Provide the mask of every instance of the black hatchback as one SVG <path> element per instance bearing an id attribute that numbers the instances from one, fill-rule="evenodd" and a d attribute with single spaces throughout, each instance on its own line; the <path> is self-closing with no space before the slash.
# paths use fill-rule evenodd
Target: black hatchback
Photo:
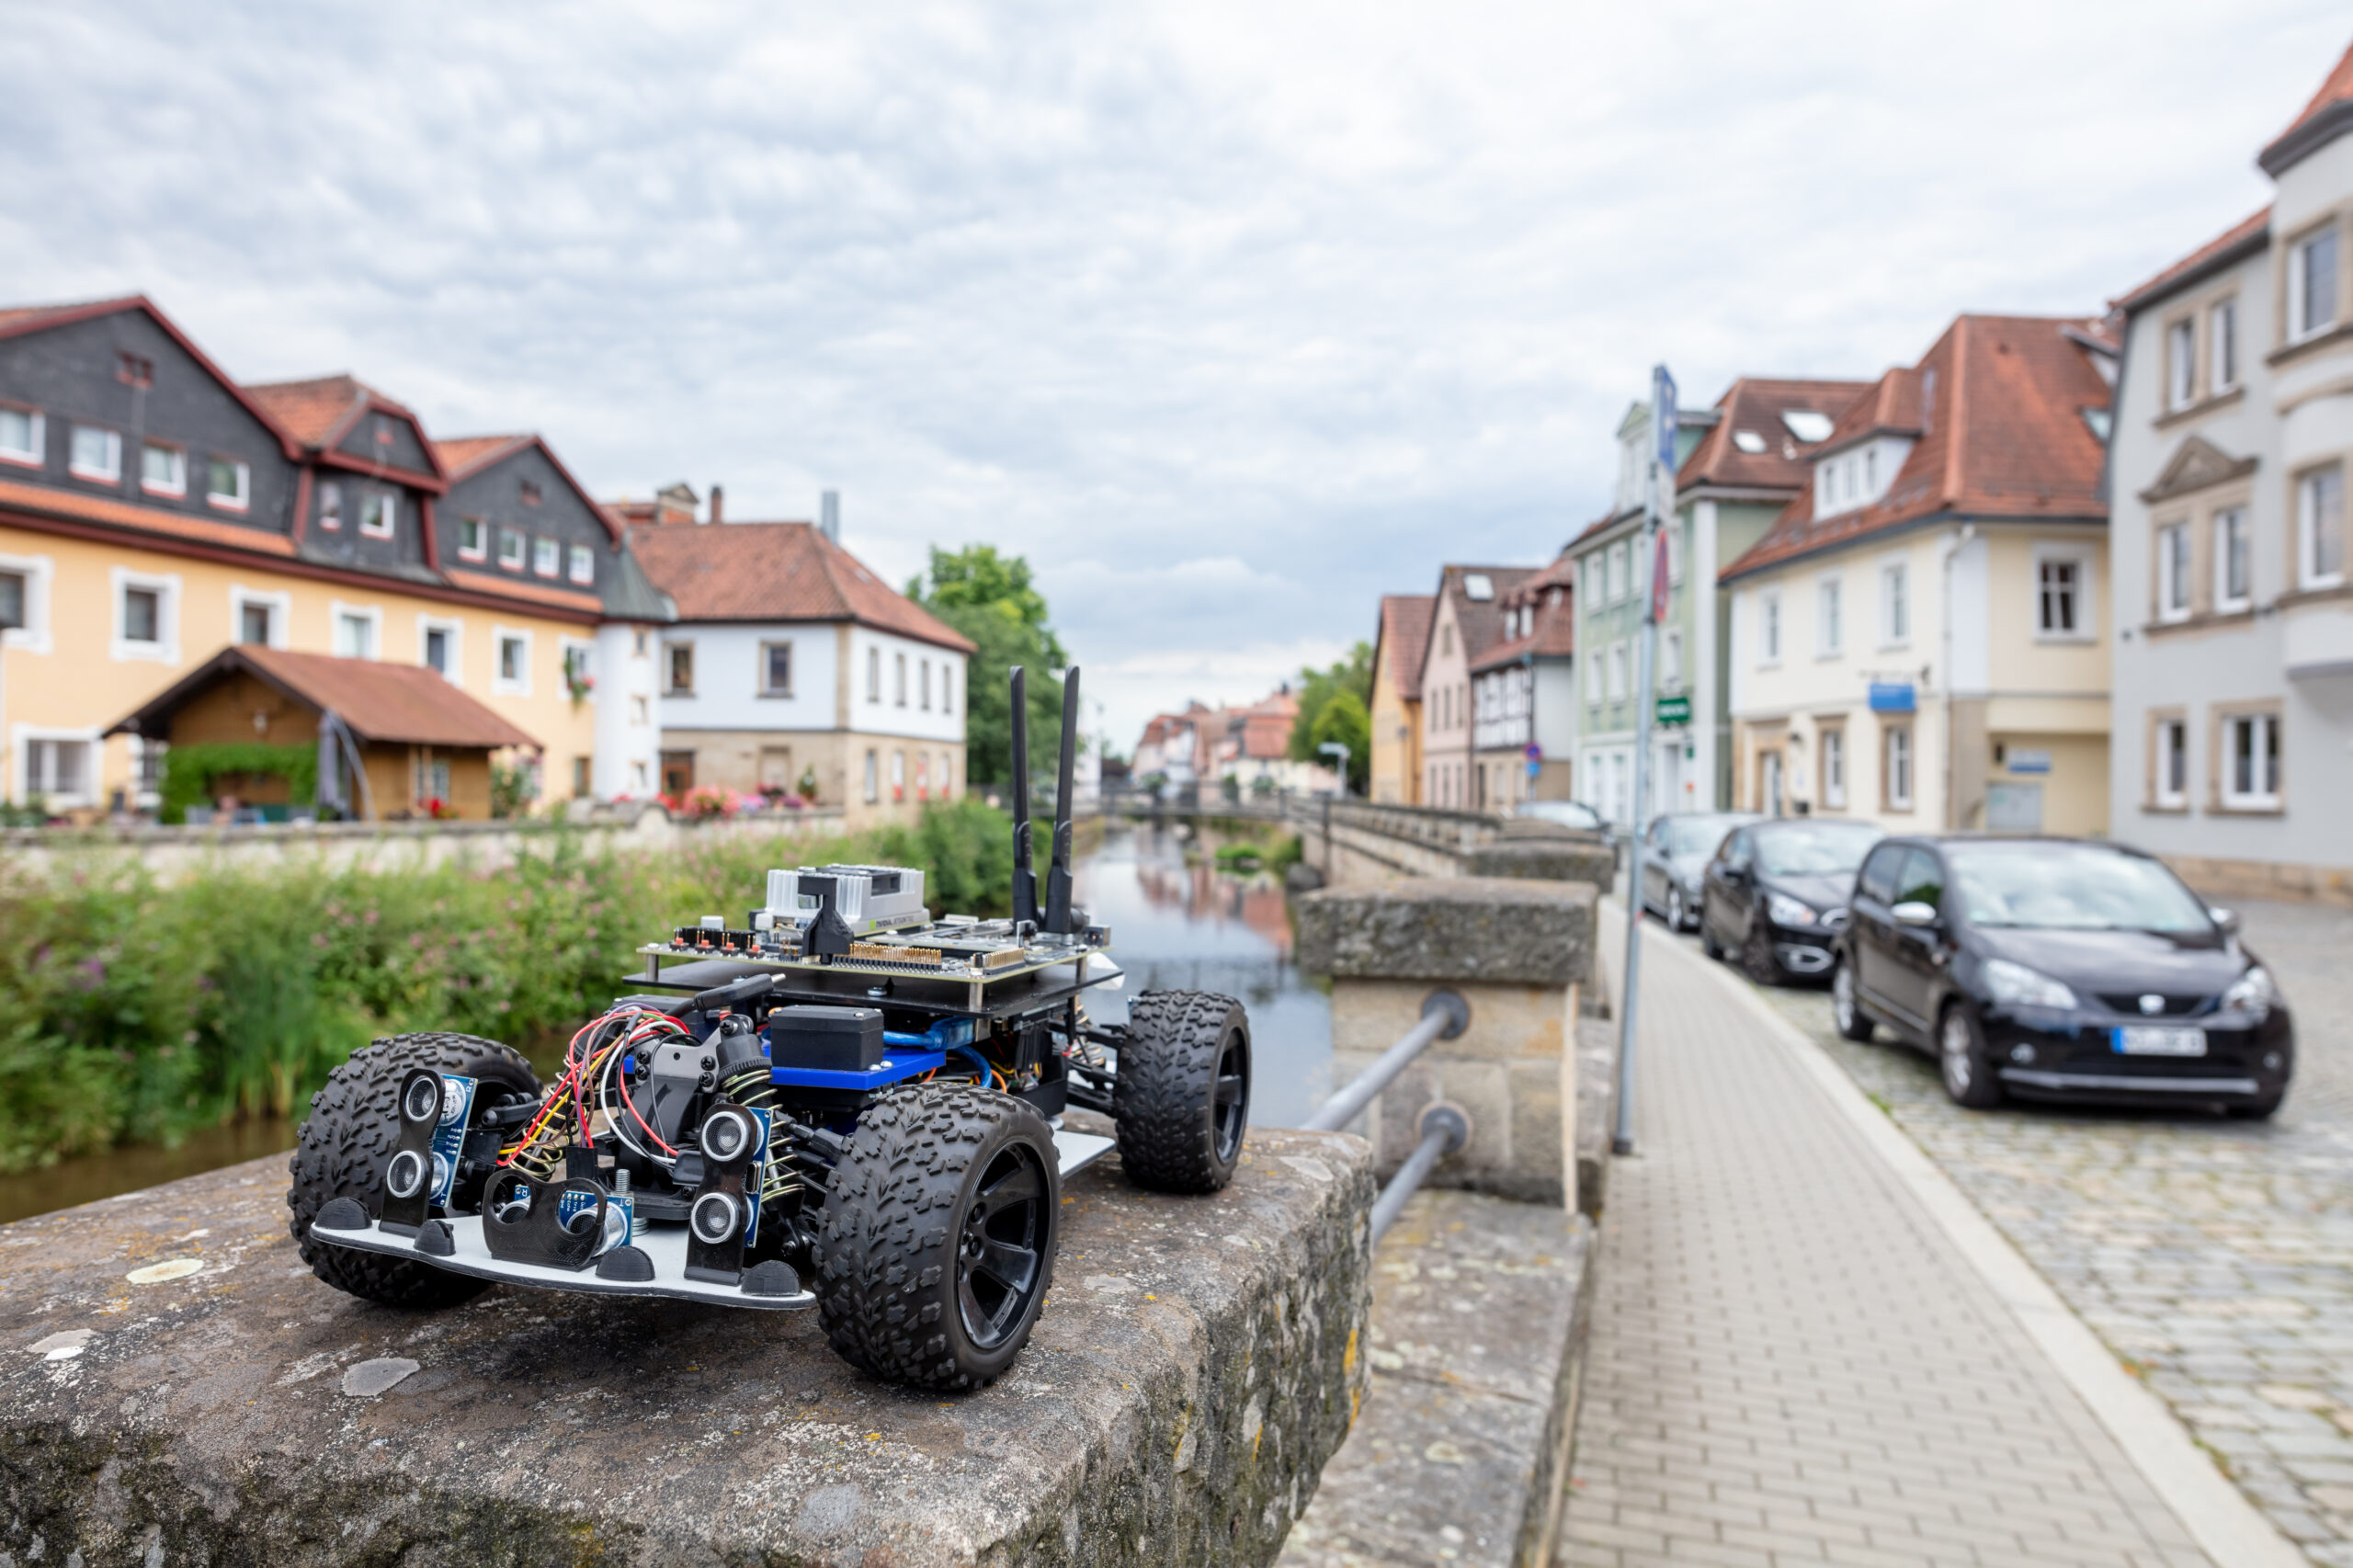
<path id="1" fill-rule="evenodd" d="M 1752 979 L 1777 984 L 1796 976 L 1819 979 L 1833 970 L 1832 938 L 1847 919 L 1845 905 L 1858 869 L 1884 831 L 1867 823 L 1834 818 L 1794 818 L 1766 821 L 1737 827 L 1726 836 L 1701 875 L 1699 930 L 1702 948 L 1711 959 L 1736 953 Z"/>
<path id="2" fill-rule="evenodd" d="M 2269 1117 L 2282 1102 L 2294 1066 L 2293 1020 L 2268 972 L 2241 944 L 2230 912 L 2210 909 L 2158 859 L 2121 846 L 2082 840 L 1940 836 L 1883 840 L 1862 865 L 1836 947 L 1833 1010 L 1842 1035 L 1866 1041 L 1880 1025 L 1937 1059 L 1948 1096 L 1967 1108 L 1988 1108 L 2008 1096 L 2143 1106 L 2219 1105 L 2240 1116 Z"/>

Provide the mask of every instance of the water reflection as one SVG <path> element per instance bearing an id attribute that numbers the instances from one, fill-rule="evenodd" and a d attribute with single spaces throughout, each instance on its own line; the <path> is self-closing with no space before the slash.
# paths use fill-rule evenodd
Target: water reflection
<path id="1" fill-rule="evenodd" d="M 1293 968 L 1287 896 L 1278 877 L 1267 873 L 1239 874 L 1215 870 L 1210 862 L 1214 839 L 1205 835 L 1192 841 L 1193 858 L 1178 830 L 1120 824 L 1108 827 L 1104 843 L 1074 867 L 1078 902 L 1112 933 L 1114 954 L 1130 974 L 1124 993 L 1090 993 L 1090 1011 L 1099 1021 L 1125 1021 L 1127 1000 L 1145 989 L 1198 989 L 1234 995 L 1249 1009 L 1257 1077 L 1251 1119 L 1258 1125 L 1296 1126 L 1330 1091 L 1331 1029 L 1328 998 Z"/>
<path id="2" fill-rule="evenodd" d="M 1292 938 L 1285 893 L 1277 876 L 1218 871 L 1210 863 L 1214 836 L 1184 839 L 1178 832 L 1122 824 L 1109 828 L 1101 846 L 1074 867 L 1077 901 L 1112 932 L 1116 955 L 1130 975 L 1123 993 L 1090 992 L 1089 1012 L 1099 1022 L 1125 1022 L 1128 999 L 1145 989 L 1204 989 L 1236 996 L 1249 1011 L 1257 1075 L 1251 1121 L 1261 1126 L 1294 1126 L 1330 1092 L 1330 1015 L 1327 996 L 1303 981 L 1290 961 Z M 257 1120 L 200 1130 L 174 1149 L 135 1145 L 0 1179 L 0 1224 L 290 1149 L 298 1128 L 290 1121 Z M 545 1075 L 551 1062 L 535 1062 Z"/>

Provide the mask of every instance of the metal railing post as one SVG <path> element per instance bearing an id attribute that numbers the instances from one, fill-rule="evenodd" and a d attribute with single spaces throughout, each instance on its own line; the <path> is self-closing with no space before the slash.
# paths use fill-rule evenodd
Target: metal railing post
<path id="1" fill-rule="evenodd" d="M 1302 1126 L 1308 1131 L 1339 1131 L 1348 1126 L 1434 1040 L 1460 1038 L 1471 1020 L 1469 1003 L 1450 989 L 1433 992 L 1425 1001 L 1420 1020 L 1361 1074 L 1320 1106 Z"/>
<path id="2" fill-rule="evenodd" d="M 1425 1108 L 1418 1123 L 1421 1138 L 1416 1148 L 1381 1192 L 1371 1210 L 1370 1221 L 1370 1243 L 1376 1245 L 1440 1157 L 1462 1148 L 1469 1141 L 1471 1130 L 1468 1117 L 1460 1108 L 1447 1102 L 1438 1102 Z"/>

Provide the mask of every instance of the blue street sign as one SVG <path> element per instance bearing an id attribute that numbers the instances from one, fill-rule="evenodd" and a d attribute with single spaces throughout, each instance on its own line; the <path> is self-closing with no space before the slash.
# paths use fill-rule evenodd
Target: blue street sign
<path id="1" fill-rule="evenodd" d="M 1869 686 L 1869 708 L 1875 712 L 1910 713 L 1915 710 L 1915 687 L 1910 682 L 1874 682 Z"/>
<path id="2" fill-rule="evenodd" d="M 1674 380 L 1665 364 L 1654 367 L 1653 412 L 1658 458 L 1671 472 L 1677 466 L 1676 443 L 1677 421 L 1677 389 Z"/>

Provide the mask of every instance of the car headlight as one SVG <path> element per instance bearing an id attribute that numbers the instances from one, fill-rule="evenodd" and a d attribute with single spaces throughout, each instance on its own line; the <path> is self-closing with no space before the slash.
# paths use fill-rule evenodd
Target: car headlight
<path id="1" fill-rule="evenodd" d="M 2282 1005 L 2283 999 L 2274 981 L 2263 965 L 2255 965 L 2248 968 L 2221 996 L 2220 1006 L 2223 1011 L 2245 1010 L 2262 1014 Z"/>
<path id="2" fill-rule="evenodd" d="M 1994 1001 L 2002 1005 L 2068 1009 L 2077 1006 L 2077 1000 L 2071 989 L 2061 982 L 2024 965 L 2002 959 L 1988 959 L 1982 970 L 1985 988 Z"/>
<path id="3" fill-rule="evenodd" d="M 1797 899 L 1784 894 L 1773 893 L 1768 899 L 1768 915 L 1774 924 L 1786 926 L 1813 926 L 1818 924 L 1819 916 L 1813 907 Z"/>

